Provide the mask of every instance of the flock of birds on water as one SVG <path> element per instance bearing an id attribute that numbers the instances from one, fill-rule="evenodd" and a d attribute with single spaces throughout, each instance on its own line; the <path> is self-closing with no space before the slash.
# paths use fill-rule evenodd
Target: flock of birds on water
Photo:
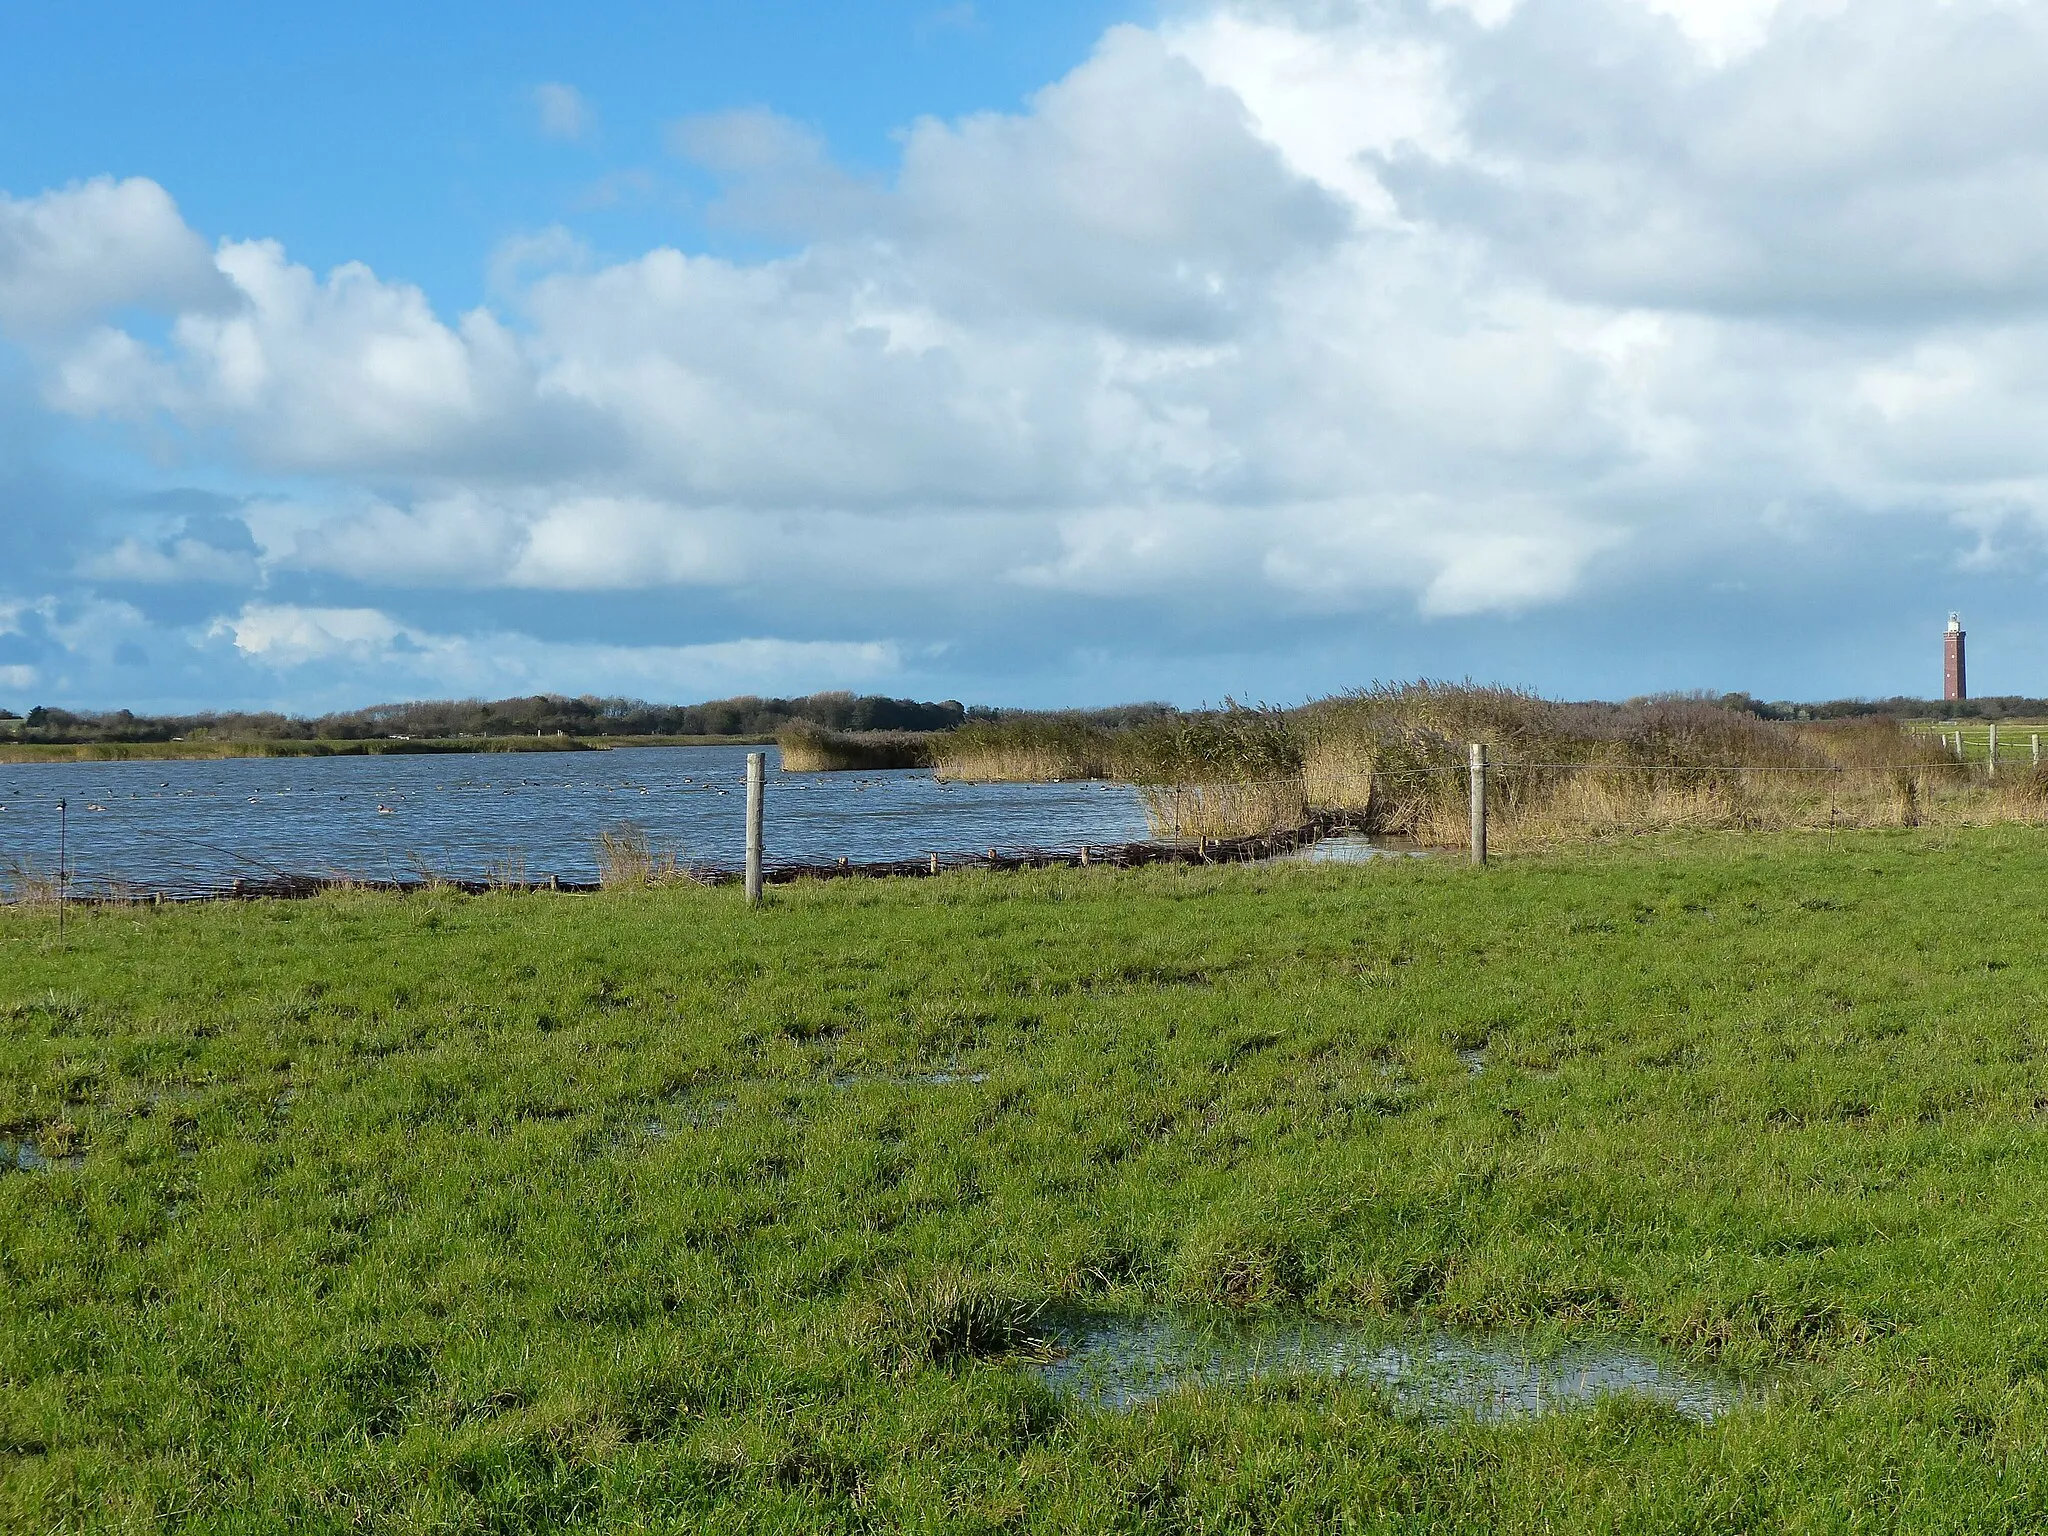
<path id="1" fill-rule="evenodd" d="M 98 772 L 114 764 L 76 765 L 102 779 L 96 796 L 77 793 L 74 789 L 16 784 L 0 802 L 0 828 L 11 822 L 40 846 L 42 833 L 28 831 L 66 802 L 75 822 L 79 814 L 114 817 L 109 830 L 123 825 L 122 812 L 132 807 L 146 819 L 123 829 L 131 836 L 166 840 L 169 847 L 183 841 L 236 864 L 249 862 L 247 853 L 206 843 L 194 824 L 176 828 L 148 824 L 159 816 L 148 809 L 153 802 L 210 803 L 224 807 L 234 804 L 283 808 L 294 802 L 309 810 L 323 805 L 349 815 L 399 819 L 412 825 L 408 812 L 431 808 L 436 799 L 445 802 L 479 796 L 538 796 L 573 814 L 575 803 L 596 798 L 701 795 L 713 798 L 738 797 L 744 780 L 738 772 L 709 778 L 693 775 L 674 780 L 641 780 L 623 777 L 584 781 L 572 779 L 460 780 L 413 786 L 400 784 L 323 788 L 275 782 L 253 794 L 247 787 L 179 788 L 175 779 L 144 783 L 122 794 Z M 820 793 L 827 797 L 826 816 L 830 817 L 832 796 L 934 787 L 950 798 L 960 786 L 935 777 L 928 770 L 896 770 L 872 773 L 777 774 L 772 781 L 771 799 Z M 173 854 L 166 865 L 163 847 L 152 847 L 147 857 L 158 876 L 187 861 Z M 1046 786 L 1003 786 L 1005 802 L 1014 791 L 1025 791 L 1027 804 L 1015 807 L 1024 812 Z M 119 859 L 118 843 L 103 843 L 104 834 L 91 840 L 106 855 Z M 906 812 L 915 817 L 918 809 L 914 800 L 891 813 L 892 822 Z M 1126 786 L 1104 784 L 1091 786 L 1104 791 L 1129 793 Z M 205 778 L 215 778 L 223 763 L 207 763 Z M 227 776 L 240 776 L 248 771 L 237 761 Z M 1104 827 L 1103 840 L 1112 840 L 1116 834 Z M 1069 795 L 1085 786 L 1062 786 Z M 812 812 L 799 818 L 809 822 Z"/>

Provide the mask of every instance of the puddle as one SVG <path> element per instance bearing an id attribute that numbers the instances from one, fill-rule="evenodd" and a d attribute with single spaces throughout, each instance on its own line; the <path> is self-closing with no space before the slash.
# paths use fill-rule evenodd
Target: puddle
<path id="1" fill-rule="evenodd" d="M 646 1119 L 642 1127 L 642 1135 L 649 1140 L 665 1140 L 683 1131 L 705 1129 L 722 1123 L 735 1107 L 735 1101 L 727 1098 L 704 1101 L 680 1100 L 668 1101 L 666 1117 Z"/>
<path id="2" fill-rule="evenodd" d="M 85 1165 L 85 1156 L 81 1153 L 56 1155 L 46 1154 L 32 1144 L 23 1142 L 0 1141 L 0 1170 L 10 1169 L 28 1172 L 38 1172 L 79 1169 Z"/>
<path id="3" fill-rule="evenodd" d="M 1606 1396 L 1625 1396 L 1659 1402 L 1700 1423 L 1712 1422 L 1746 1395 L 1736 1381 L 1716 1373 L 1692 1369 L 1651 1351 L 1625 1344 L 1575 1344 L 1544 1350 L 1510 1334 L 1398 1331 L 1295 1322 L 1210 1326 L 1157 1317 L 1095 1320 L 1053 1329 L 1054 1357 L 1030 1367 L 1056 1391 L 1093 1406 L 1126 1410 L 1185 1386 L 1227 1387 L 1276 1378 L 1326 1376 L 1370 1385 L 1386 1395 L 1401 1413 L 1431 1419 L 1470 1417 L 1485 1423 L 1519 1420 L 1591 1405 Z"/>
<path id="4" fill-rule="evenodd" d="M 1486 1069 L 1486 1060 L 1484 1048 L 1459 1048 L 1456 1053 L 1459 1059 L 1465 1066 L 1470 1076 L 1482 1075 Z"/>
<path id="5" fill-rule="evenodd" d="M 980 1084 L 988 1081 L 990 1075 L 985 1071 L 966 1071 L 956 1066 L 925 1073 L 844 1073 L 835 1075 L 830 1081 L 833 1087 L 843 1089 L 865 1085 L 915 1086 L 946 1086 L 958 1084 Z"/>
<path id="6" fill-rule="evenodd" d="M 1275 862 L 1360 863 L 1389 858 L 1430 858 L 1434 854 L 1408 838 L 1374 838 L 1358 834 L 1346 834 L 1321 839 L 1305 847 L 1275 856 Z"/>

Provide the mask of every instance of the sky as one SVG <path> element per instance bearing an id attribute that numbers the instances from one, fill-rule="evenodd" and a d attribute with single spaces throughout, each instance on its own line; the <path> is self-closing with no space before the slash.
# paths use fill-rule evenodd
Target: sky
<path id="1" fill-rule="evenodd" d="M 1574 698 L 1699 689 L 1806 699 L 1936 693 L 1946 615 L 1963 612 L 1975 692 L 2048 695 L 2048 3 L 2039 0 L 887 0 L 282 7 L 226 0 L 201 8 L 84 1 L 0 9 L 0 707 L 326 710 L 400 698 L 587 692 L 671 700 L 838 689 L 1025 706 L 1296 700 L 1384 679 L 1472 677 Z"/>

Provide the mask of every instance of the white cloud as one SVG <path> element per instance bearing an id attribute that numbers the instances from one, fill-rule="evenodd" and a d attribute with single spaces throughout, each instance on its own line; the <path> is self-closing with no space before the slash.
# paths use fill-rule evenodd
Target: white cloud
<path id="1" fill-rule="evenodd" d="M 79 574 L 95 579 L 156 584 L 193 583 L 251 584 L 258 575 L 257 563 L 248 552 L 224 549 L 197 539 L 181 538 L 155 543 L 132 537 L 120 541 L 110 549 L 87 557 L 79 566 Z"/>
<path id="2" fill-rule="evenodd" d="M 546 82 L 534 88 L 532 95 L 540 130 L 545 136 L 574 142 L 584 139 L 594 129 L 594 116 L 582 95 L 574 86 L 559 82 Z"/>
<path id="3" fill-rule="evenodd" d="M 9 664 L 0 667 L 0 685 L 16 689 L 27 689 L 36 686 L 39 674 L 33 666 L 22 664 Z"/>
<path id="4" fill-rule="evenodd" d="M 503 245 L 492 263 L 497 308 L 444 318 L 419 290 L 351 264 L 319 277 L 267 241 L 224 243 L 205 264 L 232 304 L 193 278 L 200 243 L 153 183 L 107 183 L 7 205 L 0 228 L 116 230 L 102 243 L 41 234 L 35 250 L 109 249 L 96 278 L 64 287 L 57 257 L 0 256 L 0 295 L 57 288 L 103 296 L 48 308 L 71 329 L 42 331 L 45 398 L 74 415 L 181 422 L 247 468 L 301 477 L 301 494 L 248 507 L 264 576 L 322 573 L 376 588 L 815 590 L 850 613 L 873 592 L 947 594 L 977 580 L 1009 602 L 1129 599 L 1193 614 L 1326 612 L 1395 604 L 1443 617 L 1548 605 L 1681 556 L 1787 538 L 1812 506 L 1977 526 L 2048 504 L 2048 10 L 1990 0 L 1520 0 L 1249 0 L 1106 34 L 1091 58 L 1018 111 L 911 123 L 892 179 L 851 174 L 800 124 L 757 110 L 676 124 L 670 145 L 723 179 L 722 215 L 780 236 L 782 255 L 743 261 L 658 249 L 606 264 L 561 228 Z M 282 607 L 245 614 L 251 656 L 430 653 L 460 671 L 475 653 L 367 619 L 281 619 Z M 164 345 L 107 322 L 108 295 L 184 295 Z M 178 576 L 179 545 L 118 546 L 87 569 Z"/>
<path id="5" fill-rule="evenodd" d="M 190 311 L 217 308 L 231 301 L 233 293 L 215 269 L 206 243 L 184 224 L 171 197 L 156 183 L 145 178 L 99 178 L 19 200 L 0 192 L 0 330 L 31 339 L 57 335 L 84 321 L 127 305 Z"/>
<path id="6" fill-rule="evenodd" d="M 672 698 L 730 693 L 744 688 L 781 686 L 798 691 L 880 682 L 903 668 L 903 648 L 889 640 L 833 641 L 748 638 L 702 644 L 636 646 L 542 640 L 515 632 L 448 634 L 408 624 L 376 609 L 306 607 L 284 604 L 253 604 L 212 622 L 207 636 L 231 641 L 239 654 L 270 667 L 293 669 L 319 664 L 387 682 L 434 683 L 446 689 L 485 694 L 600 688 Z"/>
<path id="7" fill-rule="evenodd" d="M 216 620 L 210 633 L 231 638 L 235 647 L 245 655 L 284 665 L 321 661 L 340 656 L 363 659 L 389 650 L 407 631 L 383 613 L 369 608 L 318 608 L 283 605 L 251 604 L 234 617 Z"/>

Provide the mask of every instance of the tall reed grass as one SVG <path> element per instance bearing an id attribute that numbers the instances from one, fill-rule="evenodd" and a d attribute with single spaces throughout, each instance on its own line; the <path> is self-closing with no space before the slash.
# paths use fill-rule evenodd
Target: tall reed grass
<path id="1" fill-rule="evenodd" d="M 933 765 L 930 734 L 904 731 L 844 732 L 802 722 L 787 727 L 777 736 L 781 770 L 789 772 L 824 772 L 919 768 Z"/>
<path id="2" fill-rule="evenodd" d="M 2010 765 L 1996 780 L 1954 762 L 1935 741 L 1882 716 L 1799 724 L 1767 721 L 1703 698 L 1655 698 L 1616 705 L 1559 703 L 1519 689 L 1428 681 L 1367 687 L 1288 710 L 1239 706 L 1154 719 L 1117 731 L 1073 717 L 1037 716 L 973 723 L 933 739 L 933 760 L 944 777 L 998 780 L 1116 778 L 1140 784 L 1155 835 L 1250 836 L 1327 819 L 1442 846 L 1462 846 L 1468 830 L 1467 747 L 1474 741 L 1489 746 L 1489 837 L 1503 850 L 1681 827 L 1755 829 L 2036 821 L 2048 816 L 2048 778 Z"/>

